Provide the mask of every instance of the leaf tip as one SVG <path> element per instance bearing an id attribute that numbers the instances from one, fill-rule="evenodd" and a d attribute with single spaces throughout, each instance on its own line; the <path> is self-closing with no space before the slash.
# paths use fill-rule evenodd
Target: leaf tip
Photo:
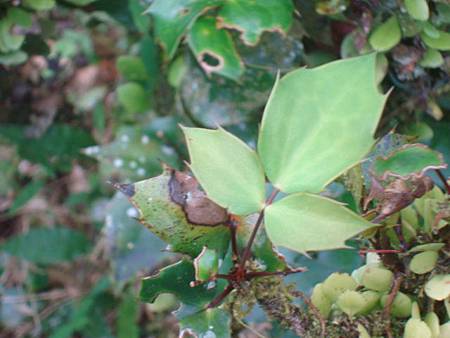
<path id="1" fill-rule="evenodd" d="M 134 196 L 136 191 L 135 190 L 135 185 L 131 183 L 132 184 L 122 184 L 115 182 L 107 182 L 110 184 L 116 189 L 123 193 L 126 196 L 130 198 Z"/>

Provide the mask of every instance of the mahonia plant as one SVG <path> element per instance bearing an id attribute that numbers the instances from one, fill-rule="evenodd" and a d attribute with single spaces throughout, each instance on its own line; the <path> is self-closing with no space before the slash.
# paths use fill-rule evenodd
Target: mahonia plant
<path id="1" fill-rule="evenodd" d="M 190 174 L 165 166 L 162 175 L 131 184 L 116 184 L 117 188 L 127 196 L 139 212 L 139 220 L 168 244 L 171 251 L 183 254 L 181 260 L 164 268 L 158 274 L 142 279 L 141 299 L 151 303 L 162 293 L 173 293 L 182 304 L 176 313 L 183 334 L 205 337 L 229 337 L 257 301 L 269 316 L 303 337 L 359 337 L 382 336 L 427 337 L 416 332 L 433 332 L 429 337 L 439 337 L 440 323 L 445 317 L 441 305 L 431 306 L 420 291 L 425 287 L 427 299 L 438 302 L 448 298 L 448 198 L 424 173 L 445 168 L 440 154 L 418 144 L 397 147 L 386 156 L 374 156 L 368 170 L 371 180 L 368 184 L 362 174 L 362 161 L 375 145 L 374 134 L 387 97 L 378 90 L 376 76 L 376 54 L 369 54 L 334 62 L 312 69 L 303 68 L 289 73 L 276 81 L 263 115 L 256 151 L 221 127 L 215 130 L 182 127 L 190 155 Z M 379 256 L 370 255 L 367 265 L 355 271 L 353 275 L 334 274 L 315 288 L 311 299 L 303 298 L 309 309 L 304 309 L 291 301 L 303 295 L 282 281 L 282 276 L 306 271 L 302 268 L 291 268 L 273 245 L 303 253 L 347 247 L 344 242 L 358 234 Z M 341 177 L 353 176 L 350 189 L 363 215 L 356 214 L 344 205 L 320 194 L 330 183 Z M 362 186 L 371 186 L 368 196 L 361 193 Z M 423 318 L 419 309 L 428 311 Z"/>

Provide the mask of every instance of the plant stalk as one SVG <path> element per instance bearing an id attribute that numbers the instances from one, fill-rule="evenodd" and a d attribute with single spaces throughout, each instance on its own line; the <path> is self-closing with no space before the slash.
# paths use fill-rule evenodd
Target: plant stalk
<path id="1" fill-rule="evenodd" d="M 271 194 L 266 201 L 266 203 L 264 207 L 260 212 L 250 237 L 248 241 L 244 252 L 239 266 L 239 269 L 244 269 L 246 261 L 249 259 L 251 252 L 251 248 L 256 237 L 256 235 L 263 221 L 265 208 L 271 204 L 276 197 L 280 190 L 275 188 L 272 192 Z"/>

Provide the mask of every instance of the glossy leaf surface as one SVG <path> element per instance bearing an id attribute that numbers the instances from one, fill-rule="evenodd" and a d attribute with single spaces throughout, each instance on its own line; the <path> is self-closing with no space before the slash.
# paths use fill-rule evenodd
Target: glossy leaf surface
<path id="1" fill-rule="evenodd" d="M 212 130 L 197 128 L 183 128 L 189 151 L 191 162 L 191 169 L 210 199 L 234 214 L 245 215 L 261 210 L 264 205 L 264 193 L 265 189 L 263 169 L 256 153 L 243 142 L 223 129 Z"/>
<path id="2" fill-rule="evenodd" d="M 244 68 L 243 64 L 235 48 L 230 34 L 226 30 L 217 28 L 216 19 L 213 17 L 202 17 L 194 24 L 188 36 L 188 43 L 198 62 L 203 69 L 207 74 L 216 73 L 232 79 L 237 80 L 243 74 Z"/>
<path id="3" fill-rule="evenodd" d="M 380 177 L 385 176 L 407 177 L 412 175 L 421 176 L 428 170 L 433 169 L 439 169 L 446 168 L 447 165 L 443 162 L 443 158 L 441 154 L 423 145 L 417 144 L 412 144 L 410 145 L 406 145 L 394 151 L 386 157 L 381 156 L 376 159 L 373 166 L 374 174 Z"/>
<path id="4" fill-rule="evenodd" d="M 314 250 L 326 250 L 346 247 L 345 241 L 362 231 L 366 230 L 375 225 L 355 214 L 341 204 L 337 202 L 324 197 L 303 193 L 293 195 L 289 196 L 267 207 L 265 213 L 265 227 L 270 239 L 276 244 L 303 253 Z"/>
<path id="5" fill-rule="evenodd" d="M 146 12 L 149 13 L 154 17 L 155 23 L 155 30 L 156 36 L 160 41 L 170 58 L 173 57 L 183 35 L 188 27 L 193 24 L 196 18 L 206 11 L 208 9 L 218 5 L 223 1 L 221 0 L 155 0 Z"/>
<path id="6" fill-rule="evenodd" d="M 163 268 L 158 274 L 143 279 L 140 296 L 143 301 L 149 302 L 153 302 L 160 293 L 170 293 L 174 294 L 184 307 L 181 317 L 189 316 L 201 309 L 211 301 L 220 290 L 217 288 L 208 289 L 206 284 L 200 285 L 192 288 L 189 283 L 195 280 L 195 273 L 194 268 L 191 262 L 187 260 L 183 260 Z"/>
<path id="7" fill-rule="evenodd" d="M 239 0 L 233 1 L 226 1 L 219 12 L 218 17 L 220 26 L 238 30 L 241 34 L 241 38 L 247 45 L 254 45 L 258 43 L 261 34 L 265 31 L 276 31 L 287 32 L 292 23 L 293 11 L 293 5 L 291 0 L 261 0 L 257 1 Z"/>
<path id="8" fill-rule="evenodd" d="M 258 151 L 262 159 L 267 176 L 276 187 L 286 193 L 303 192 L 319 192 L 338 176 L 361 160 L 371 147 L 374 141 L 372 136 L 377 125 L 386 97 L 378 92 L 375 82 L 375 54 L 335 62 L 313 69 L 302 69 L 292 72 L 276 83 L 264 113 L 258 147 Z"/>

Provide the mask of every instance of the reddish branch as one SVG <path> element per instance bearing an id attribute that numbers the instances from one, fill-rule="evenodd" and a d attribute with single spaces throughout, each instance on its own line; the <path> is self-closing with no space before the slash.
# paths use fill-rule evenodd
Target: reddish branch
<path id="1" fill-rule="evenodd" d="M 282 271 L 268 272 L 270 271 L 251 271 L 247 270 L 246 264 L 251 255 L 251 249 L 259 229 L 263 221 L 265 208 L 271 204 L 277 195 L 279 190 L 275 188 L 267 200 L 264 207 L 260 212 L 245 249 L 241 257 L 239 254 L 236 236 L 236 224 L 232 218 L 228 222 L 227 224 L 230 230 L 231 242 L 234 266 L 228 274 L 217 274 L 211 278 L 211 280 L 220 279 L 224 279 L 228 281 L 228 286 L 214 299 L 207 305 L 205 309 L 213 308 L 221 304 L 221 303 L 234 289 L 239 287 L 243 282 L 251 280 L 255 278 L 273 276 L 285 276 L 291 274 L 305 271 L 305 269 L 301 268 L 294 269 L 288 268 Z M 192 282 L 192 286 L 198 285 L 199 282 Z"/>
<path id="2" fill-rule="evenodd" d="M 403 279 L 404 278 L 400 275 L 399 275 L 394 279 L 393 284 L 391 290 L 387 298 L 383 313 L 383 317 L 386 322 L 386 333 L 388 338 L 393 338 L 393 334 L 392 333 L 390 317 L 391 317 L 391 311 L 392 305 L 396 296 L 399 291 L 401 283 Z"/>

